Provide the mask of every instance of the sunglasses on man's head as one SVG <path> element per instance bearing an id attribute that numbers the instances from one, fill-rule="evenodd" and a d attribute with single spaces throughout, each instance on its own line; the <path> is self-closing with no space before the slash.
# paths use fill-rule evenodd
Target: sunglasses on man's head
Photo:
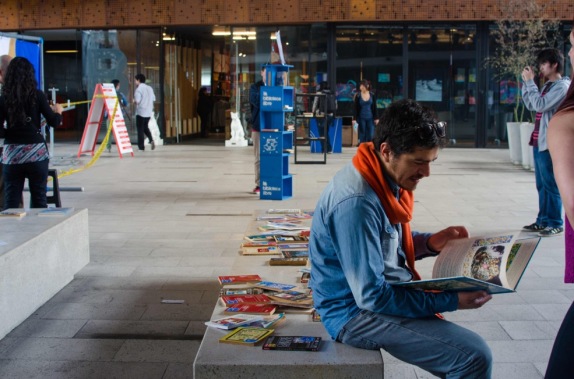
<path id="1" fill-rule="evenodd" d="M 428 123 L 423 125 L 416 128 L 418 131 L 420 139 L 428 138 L 433 131 L 437 137 L 442 138 L 446 136 L 446 127 L 447 123 L 442 121 L 435 123 Z"/>

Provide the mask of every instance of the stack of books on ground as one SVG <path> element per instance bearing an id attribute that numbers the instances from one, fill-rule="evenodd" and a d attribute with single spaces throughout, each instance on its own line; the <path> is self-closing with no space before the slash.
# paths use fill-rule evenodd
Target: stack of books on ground
<path id="1" fill-rule="evenodd" d="M 241 275 L 236 278 L 232 276 L 218 277 L 223 286 L 220 292 L 220 302 L 225 308 L 223 314 L 239 314 L 272 315 L 277 312 L 284 313 L 311 313 L 313 309 L 313 300 L 311 295 L 308 290 L 302 289 L 298 289 L 296 285 L 267 281 L 252 282 L 259 275 Z M 243 282 L 238 284 L 231 284 L 239 282 L 243 280 Z"/>
<path id="2" fill-rule="evenodd" d="M 270 265 L 288 265 L 303 266 L 307 265 L 309 254 L 309 238 L 305 235 L 275 235 L 274 237 L 277 247 L 281 253 L 281 257 L 275 258 L 271 258 L 269 262 Z"/>
<path id="3" fill-rule="evenodd" d="M 285 321 L 286 318 L 284 313 L 278 313 L 270 316 L 266 316 L 249 314 L 238 314 L 227 316 L 209 321 L 205 323 L 206 326 L 216 328 L 218 329 L 231 330 L 241 326 L 244 327 L 255 327 L 268 329 L 277 326 Z"/>
<path id="4" fill-rule="evenodd" d="M 253 240 L 247 239 L 241 246 L 241 255 L 276 255 L 280 254 L 280 251 L 275 240 L 272 238 L 263 238 L 265 239 Z"/>
<path id="5" fill-rule="evenodd" d="M 255 274 L 250 275 L 241 275 L 219 276 L 218 280 L 221 286 L 220 292 L 220 296 L 227 295 L 246 295 L 259 294 L 264 293 L 262 289 L 255 287 L 255 284 L 262 280 L 260 276 Z"/>

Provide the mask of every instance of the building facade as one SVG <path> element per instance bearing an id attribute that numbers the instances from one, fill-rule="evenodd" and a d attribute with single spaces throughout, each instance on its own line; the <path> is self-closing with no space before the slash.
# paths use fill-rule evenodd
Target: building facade
<path id="1" fill-rule="evenodd" d="M 449 122 L 448 139 L 455 146 L 488 147 L 506 146 L 506 123 L 512 116 L 513 103 L 520 84 L 498 75 L 484 63 L 495 48 L 490 36 L 496 20 L 502 18 L 508 1 L 480 1 L 472 4 L 459 0 L 433 0 L 422 3 L 414 0 L 307 1 L 273 2 L 241 0 L 231 3 L 221 0 L 201 1 L 179 0 L 128 0 L 123 2 L 66 0 L 4 0 L 0 6 L 0 30 L 45 37 L 45 80 L 47 88 L 58 88 L 61 98 L 79 101 L 90 98 L 95 83 L 120 79 L 123 92 L 131 98 L 133 94 L 133 76 L 139 72 L 146 74 L 157 95 L 156 113 L 162 134 L 167 141 L 177 142 L 198 136 L 197 95 L 200 87 L 206 87 L 211 96 L 210 135 L 223 137 L 228 120 L 228 110 L 238 111 L 245 127 L 249 120 L 248 87 L 258 78 L 259 66 L 276 58 L 278 51 L 276 31 L 280 31 L 281 45 L 286 62 L 294 66 L 290 73 L 290 83 L 300 92 L 313 92 L 316 84 L 326 80 L 337 93 L 340 116 L 352 116 L 352 97 L 362 79 L 369 80 L 377 98 L 377 108 L 380 113 L 390 102 L 405 97 L 415 99 L 432 107 L 440 119 Z M 559 0 L 545 6 L 543 18 L 562 20 L 555 46 L 567 52 L 574 6 L 570 0 Z M 86 112 L 79 106 L 76 114 L 67 127 L 72 130 L 82 129 Z"/>

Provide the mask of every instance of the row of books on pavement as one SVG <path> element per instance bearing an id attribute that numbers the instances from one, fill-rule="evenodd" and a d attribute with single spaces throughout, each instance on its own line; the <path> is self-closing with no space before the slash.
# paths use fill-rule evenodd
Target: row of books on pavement
<path id="1" fill-rule="evenodd" d="M 308 239 L 312 212 L 295 209 L 270 209 L 264 214 L 255 217 L 259 233 L 246 236 L 241 248 L 242 255 L 277 255 L 269 260 L 269 265 L 287 265 L 308 266 L 300 268 L 301 276 L 297 285 L 264 280 L 258 274 L 219 276 L 220 290 L 219 305 L 223 307 L 223 316 L 205 323 L 209 327 L 229 331 L 219 339 L 220 342 L 253 346 L 263 342 L 262 346 L 263 350 L 290 350 L 319 351 L 322 337 L 297 335 L 275 335 L 275 331 L 288 321 L 288 314 L 308 314 L 311 321 L 320 321 L 313 308 L 313 301 L 311 291 L 306 285 L 310 275 L 308 264 Z"/>
<path id="2" fill-rule="evenodd" d="M 257 227 L 257 234 L 248 235 L 244 237 L 244 241 L 240 248 L 242 255 L 270 255 L 269 265 L 278 266 L 283 265 L 306 266 L 308 262 L 308 248 L 310 225 L 313 211 L 305 211 L 298 209 L 269 209 L 266 213 L 255 216 L 255 221 L 261 223 Z"/>

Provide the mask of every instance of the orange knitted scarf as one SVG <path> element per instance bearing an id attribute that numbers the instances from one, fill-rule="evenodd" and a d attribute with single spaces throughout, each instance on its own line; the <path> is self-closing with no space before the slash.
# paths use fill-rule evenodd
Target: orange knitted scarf
<path id="1" fill-rule="evenodd" d="M 401 188 L 399 191 L 399 199 L 396 198 L 387 181 L 384 177 L 382 163 L 380 158 L 376 151 L 373 142 L 368 142 L 360 145 L 353 159 L 353 165 L 376 193 L 383 206 L 385 212 L 391 223 L 396 224 L 400 223 L 402 227 L 402 246 L 406 256 L 406 263 L 412 272 L 414 281 L 422 279 L 415 269 L 415 258 L 414 245 L 411 232 L 410 223 L 412 217 L 414 205 L 414 196 L 412 191 L 405 190 Z"/>

